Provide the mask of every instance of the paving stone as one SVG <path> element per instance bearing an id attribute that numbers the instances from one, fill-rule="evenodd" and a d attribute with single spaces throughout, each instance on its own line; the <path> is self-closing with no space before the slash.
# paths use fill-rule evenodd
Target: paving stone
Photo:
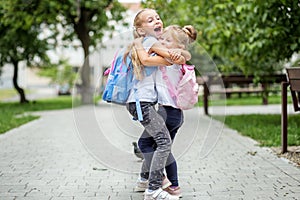
<path id="1" fill-rule="evenodd" d="M 104 103 L 97 106 L 88 106 L 67 110 L 40 112 L 41 118 L 6 133 L 0 136 L 0 200 L 45 200 L 143 200 L 143 193 L 134 193 L 133 190 L 141 164 L 132 153 L 131 141 L 136 141 L 142 130 L 140 126 L 131 120 L 124 107 L 113 108 Z M 173 148 L 174 154 L 177 158 L 179 181 L 184 195 L 182 200 L 233 199 L 250 200 L 265 199 L 299 199 L 300 193 L 300 169 L 285 160 L 279 158 L 267 148 L 259 147 L 256 142 L 249 138 L 245 137 L 202 114 L 197 110 L 191 110 L 185 113 L 185 123 L 176 137 Z M 125 118 L 127 117 L 124 127 L 117 123 L 119 117 Z M 94 133 L 95 140 L 88 144 L 83 140 L 88 136 L 92 138 Z M 122 155 L 114 157 L 111 146 Z M 94 153 L 97 148 L 103 150 L 98 154 Z M 98 127 L 93 127 L 92 122 L 97 122 Z M 97 131 L 103 133 L 104 137 L 97 135 Z M 77 114 L 83 114 L 80 118 Z M 106 158 L 105 162 L 100 158 Z M 94 146 L 90 144 L 99 144 Z"/>

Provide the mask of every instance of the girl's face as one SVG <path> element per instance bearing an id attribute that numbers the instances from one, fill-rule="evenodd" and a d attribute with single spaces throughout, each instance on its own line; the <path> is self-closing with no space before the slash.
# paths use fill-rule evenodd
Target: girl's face
<path id="1" fill-rule="evenodd" d="M 158 14 L 153 10 L 147 10 L 142 13 L 141 14 L 142 25 L 141 26 L 139 29 L 140 29 L 140 35 L 147 36 L 152 36 L 158 38 L 161 36 L 163 29 L 163 23 L 160 18 Z"/>
<path id="2" fill-rule="evenodd" d="M 174 39 L 169 32 L 164 32 L 166 33 L 163 33 L 159 39 L 159 40 L 164 47 L 165 45 L 165 47 L 170 49 L 171 48 L 179 48 L 178 44 L 177 43 Z"/>

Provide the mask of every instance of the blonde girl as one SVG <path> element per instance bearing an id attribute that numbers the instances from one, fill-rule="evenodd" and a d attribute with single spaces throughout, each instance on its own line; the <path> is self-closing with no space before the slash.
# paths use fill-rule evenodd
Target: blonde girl
<path id="1" fill-rule="evenodd" d="M 171 150 L 172 141 L 168 130 L 162 117 L 157 112 L 154 106 L 157 102 L 157 92 L 155 88 L 155 70 L 158 67 L 142 67 L 141 70 L 135 70 L 135 76 L 136 80 L 130 95 L 126 106 L 130 114 L 136 118 L 137 118 L 137 111 L 136 107 L 137 97 L 142 111 L 143 119 L 140 123 L 144 126 L 144 131 L 140 139 L 147 133 L 147 136 L 153 139 L 157 147 L 154 152 L 144 153 L 145 160 L 147 160 L 149 164 L 148 168 L 149 176 L 144 182 L 147 183 L 147 188 L 144 195 L 144 200 L 157 200 L 162 199 L 167 200 L 178 199 L 178 197 L 171 195 L 165 191 L 162 190 L 163 173 L 166 162 Z M 159 16 L 154 9 L 144 9 L 137 14 L 134 21 L 135 30 L 134 31 L 135 36 L 141 36 L 145 37 L 141 47 L 149 54 L 155 53 L 163 57 L 155 56 L 150 65 L 147 62 L 143 65 L 154 66 L 163 63 L 166 65 L 170 64 L 162 57 L 171 58 L 167 48 L 163 47 L 156 38 L 162 34 L 163 30 L 163 24 Z M 135 68 L 141 67 L 133 45 L 130 50 L 133 63 Z M 172 57 L 177 57 L 182 58 L 179 54 Z M 152 68 L 153 70 L 146 70 Z"/>
<path id="2" fill-rule="evenodd" d="M 181 126 L 183 122 L 183 112 L 177 107 L 176 102 L 170 94 L 166 85 L 163 75 L 167 75 L 170 82 L 172 84 L 176 87 L 179 81 L 182 76 L 181 65 L 175 64 L 169 65 L 171 66 L 162 67 L 163 63 L 160 63 L 160 69 L 156 73 L 156 87 L 158 95 L 158 101 L 159 107 L 158 112 L 163 118 L 169 131 L 172 142 L 173 141 L 178 130 Z M 165 29 L 159 40 L 164 47 L 171 49 L 187 49 L 189 44 L 196 40 L 197 33 L 193 26 L 188 25 L 188 26 L 181 27 L 176 25 L 173 25 L 166 28 Z M 172 185 L 164 189 L 167 191 L 167 192 L 175 196 L 181 197 L 182 196 L 180 188 L 178 183 L 177 166 L 175 159 L 171 152 L 167 160 L 166 171 L 168 179 L 171 181 Z M 139 49 L 137 52 L 140 60 L 143 62 L 145 59 L 149 62 L 155 58 L 149 56 L 146 51 L 141 48 L 141 39 L 136 39 L 135 42 L 136 48 Z M 153 151 L 155 148 L 155 141 L 149 137 L 148 140 L 143 142 L 153 147 Z M 165 71 L 164 73 L 161 71 Z"/>

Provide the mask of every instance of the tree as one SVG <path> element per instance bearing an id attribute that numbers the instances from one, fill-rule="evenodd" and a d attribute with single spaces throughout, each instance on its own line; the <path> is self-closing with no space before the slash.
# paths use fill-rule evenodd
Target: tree
<path id="1" fill-rule="evenodd" d="M 294 52 L 299 52 L 300 48 L 300 28 L 299 24 L 300 18 L 300 5 L 298 1 L 292 0 L 268 0 L 270 1 L 256 0 L 252 1 L 246 0 L 235 1 L 231 0 L 222 1 L 218 0 L 201 0 L 195 1 L 189 0 L 185 1 L 181 0 L 169 0 L 171 1 L 158 0 L 154 2 L 147 0 L 144 5 L 150 7 L 157 9 L 162 18 L 166 24 L 193 24 L 200 32 L 199 43 L 214 57 L 220 57 L 223 61 L 225 68 L 237 68 L 247 74 L 254 74 L 258 76 L 267 73 L 273 73 L 283 68 L 280 63 L 291 57 Z"/>
<path id="2" fill-rule="evenodd" d="M 91 0 L 83 0 L 85 1 L 77 0 L 45 0 L 41 4 L 43 9 L 40 10 L 44 12 L 47 10 L 46 14 L 42 14 L 47 17 L 48 15 L 52 16 L 56 14 L 55 18 L 50 18 L 57 20 L 53 23 L 62 26 L 64 30 L 62 39 L 68 45 L 72 44 L 69 42 L 79 39 L 83 49 L 85 60 L 81 72 L 81 95 L 83 104 L 88 104 L 92 103 L 92 95 L 90 79 L 89 55 L 91 48 L 100 43 L 105 31 L 114 30 L 114 22 L 122 21 L 125 9 L 117 0 L 103 0 L 99 1 Z M 62 32 L 57 29 L 59 26 L 51 26 L 51 31 Z M 52 20 L 49 24 L 53 24 Z"/>
<path id="3" fill-rule="evenodd" d="M 20 61 L 27 61 L 28 66 L 29 65 L 34 62 L 47 61 L 46 51 L 48 48 L 47 43 L 44 41 L 37 38 L 42 30 L 39 25 L 38 19 L 39 18 L 27 13 L 27 4 L 20 1 L 5 1 L 0 3 L 0 67 L 7 63 L 13 65 L 14 69 L 13 80 L 13 84 L 20 96 L 20 103 L 28 103 L 24 90 L 19 86 L 18 81 L 18 69 Z"/>
<path id="4" fill-rule="evenodd" d="M 85 60 L 81 72 L 81 89 L 82 103 L 87 104 L 92 103 L 92 95 L 90 79 L 89 55 L 89 51 L 99 43 L 105 31 L 114 30 L 114 25 L 113 21 L 122 21 L 125 8 L 115 0 L 103 0 L 99 1 L 91 0 L 42 0 L 38 1 L 30 0 L 14 0 L 1 2 L 0 9 L 1 21 L 0 36 L 2 36 L 0 53 L 2 62 L 0 64 L 9 63 L 13 63 L 16 70 L 20 60 L 34 61 L 34 58 L 38 56 L 43 59 L 46 58 L 45 50 L 51 45 L 56 45 L 59 34 L 63 33 L 62 39 L 65 45 L 70 45 L 75 39 L 79 39 L 84 52 Z M 48 38 L 39 39 L 43 26 L 52 32 Z M 26 98 L 22 89 L 16 85 L 16 89 L 20 92 L 22 100 L 26 102 Z"/>

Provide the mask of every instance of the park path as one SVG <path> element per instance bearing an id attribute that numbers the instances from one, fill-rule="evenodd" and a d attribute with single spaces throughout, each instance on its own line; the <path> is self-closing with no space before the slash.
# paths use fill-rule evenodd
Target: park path
<path id="1" fill-rule="evenodd" d="M 131 142 L 136 140 L 142 129 L 137 123 L 132 121 L 124 107 L 114 106 L 104 103 L 94 106 L 84 106 L 79 108 L 63 110 L 42 112 L 36 113 L 42 118 L 0 135 L 0 200 L 26 199 L 39 200 L 127 200 L 143 200 L 143 193 L 134 193 L 133 189 L 141 163 L 132 153 Z M 249 138 L 241 136 L 235 131 L 226 127 L 221 123 L 203 115 L 201 109 L 195 109 L 185 112 L 185 122 L 176 139 L 173 149 L 177 158 L 180 182 L 183 193 L 182 200 L 235 199 L 300 199 L 300 169 L 287 161 L 274 155 L 270 149 L 259 147 L 256 142 Z"/>

